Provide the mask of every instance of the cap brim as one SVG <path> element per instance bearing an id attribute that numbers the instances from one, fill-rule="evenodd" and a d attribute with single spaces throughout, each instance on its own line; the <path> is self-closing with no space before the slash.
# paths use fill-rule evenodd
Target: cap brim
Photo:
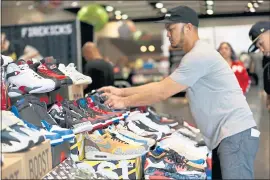
<path id="1" fill-rule="evenodd" d="M 157 23 L 165 23 L 163 24 L 170 23 L 174 23 L 176 22 L 168 19 L 162 19 L 164 20 L 156 21 L 154 22 Z"/>
<path id="2" fill-rule="evenodd" d="M 255 44 L 255 42 L 251 44 L 248 50 L 248 53 L 250 53 L 254 52 L 258 49 Z"/>

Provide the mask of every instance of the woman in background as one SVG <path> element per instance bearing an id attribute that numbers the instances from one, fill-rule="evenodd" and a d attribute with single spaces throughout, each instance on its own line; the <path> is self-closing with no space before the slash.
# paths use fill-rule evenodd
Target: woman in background
<path id="1" fill-rule="evenodd" d="M 251 82 L 247 71 L 244 65 L 241 61 L 237 60 L 235 52 L 232 47 L 228 42 L 222 42 L 219 47 L 218 50 L 219 52 L 227 62 L 230 66 L 234 72 L 241 88 L 242 88 L 244 94 L 246 94 L 248 91 L 250 86 L 250 82 Z"/>

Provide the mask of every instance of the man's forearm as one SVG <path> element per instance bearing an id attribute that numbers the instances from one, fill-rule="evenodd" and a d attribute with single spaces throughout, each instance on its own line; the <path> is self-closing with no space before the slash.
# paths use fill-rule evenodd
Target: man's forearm
<path id="1" fill-rule="evenodd" d="M 130 96 L 141 93 L 146 91 L 150 91 L 150 93 L 153 87 L 154 86 L 158 83 L 154 82 L 152 83 L 151 83 L 144 85 L 139 86 L 135 87 L 125 88 L 120 89 L 122 90 L 122 96 L 125 97 Z"/>
<path id="2" fill-rule="evenodd" d="M 128 107 L 142 106 L 151 105 L 151 104 L 159 102 L 165 99 L 163 93 L 159 92 L 161 90 L 155 89 L 151 91 L 149 89 L 148 91 L 142 90 L 143 91 L 138 91 L 138 93 L 125 97 L 125 106 Z M 154 87 L 153 84 L 152 87 Z M 147 86 L 146 88 L 148 88 Z M 134 90 L 133 92 L 135 92 Z"/>

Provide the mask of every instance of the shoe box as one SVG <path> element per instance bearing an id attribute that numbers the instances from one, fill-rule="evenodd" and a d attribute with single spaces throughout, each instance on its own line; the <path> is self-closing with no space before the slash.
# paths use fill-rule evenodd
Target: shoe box
<path id="1" fill-rule="evenodd" d="M 74 100 L 85 97 L 84 96 L 84 90 L 83 85 L 72 85 L 68 86 L 64 86 L 59 89 L 49 93 L 50 98 L 53 100 L 61 100 L 65 99 Z"/>
<path id="2" fill-rule="evenodd" d="M 26 178 L 24 172 L 23 173 L 22 162 L 22 158 L 18 157 L 8 157 L 4 156 L 4 163 L 1 168 L 1 179 L 24 179 Z"/>
<path id="3" fill-rule="evenodd" d="M 79 162 L 75 162 L 78 168 L 89 169 L 90 172 L 94 171 L 95 172 L 100 172 L 105 175 L 107 175 L 109 179 L 142 179 L 143 165 L 143 157 L 136 157 L 138 158 L 127 160 L 112 160 L 108 161 L 104 160 L 84 160 Z"/>
<path id="4" fill-rule="evenodd" d="M 73 179 L 75 173 L 74 173 L 73 169 L 77 167 L 75 163 L 70 157 L 62 162 L 54 168 L 41 179 Z"/>
<path id="5" fill-rule="evenodd" d="M 56 167 L 58 165 L 63 161 L 69 157 L 70 157 L 70 142 L 66 141 L 61 144 L 54 146 L 51 147 L 52 161 L 52 168 Z"/>
<path id="6" fill-rule="evenodd" d="M 5 160 L 5 162 L 7 158 L 21 158 L 22 177 L 24 177 L 27 179 L 39 179 L 42 177 L 52 169 L 52 157 L 50 141 L 46 140 L 39 145 L 35 146 L 28 150 L 23 152 L 17 153 L 10 153 L 4 154 Z"/>

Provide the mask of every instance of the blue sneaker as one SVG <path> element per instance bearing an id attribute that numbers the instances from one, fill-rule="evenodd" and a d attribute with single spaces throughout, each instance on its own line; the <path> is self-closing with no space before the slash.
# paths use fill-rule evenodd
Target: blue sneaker
<path id="1" fill-rule="evenodd" d="M 28 122 L 24 120 L 23 119 L 24 124 L 29 128 L 32 129 L 37 130 L 46 137 L 44 138 L 50 140 L 50 144 L 53 146 L 55 146 L 63 143 L 64 141 L 63 139 L 59 134 L 55 133 L 49 132 L 41 128 L 39 128 Z"/>
<path id="2" fill-rule="evenodd" d="M 42 120 L 41 123 L 44 128 L 48 131 L 50 132 L 59 134 L 63 139 L 64 141 L 68 141 L 73 140 L 73 139 L 75 136 L 73 131 L 69 129 L 58 127 L 60 126 L 55 125 L 51 125 L 47 122 L 44 120 Z"/>

